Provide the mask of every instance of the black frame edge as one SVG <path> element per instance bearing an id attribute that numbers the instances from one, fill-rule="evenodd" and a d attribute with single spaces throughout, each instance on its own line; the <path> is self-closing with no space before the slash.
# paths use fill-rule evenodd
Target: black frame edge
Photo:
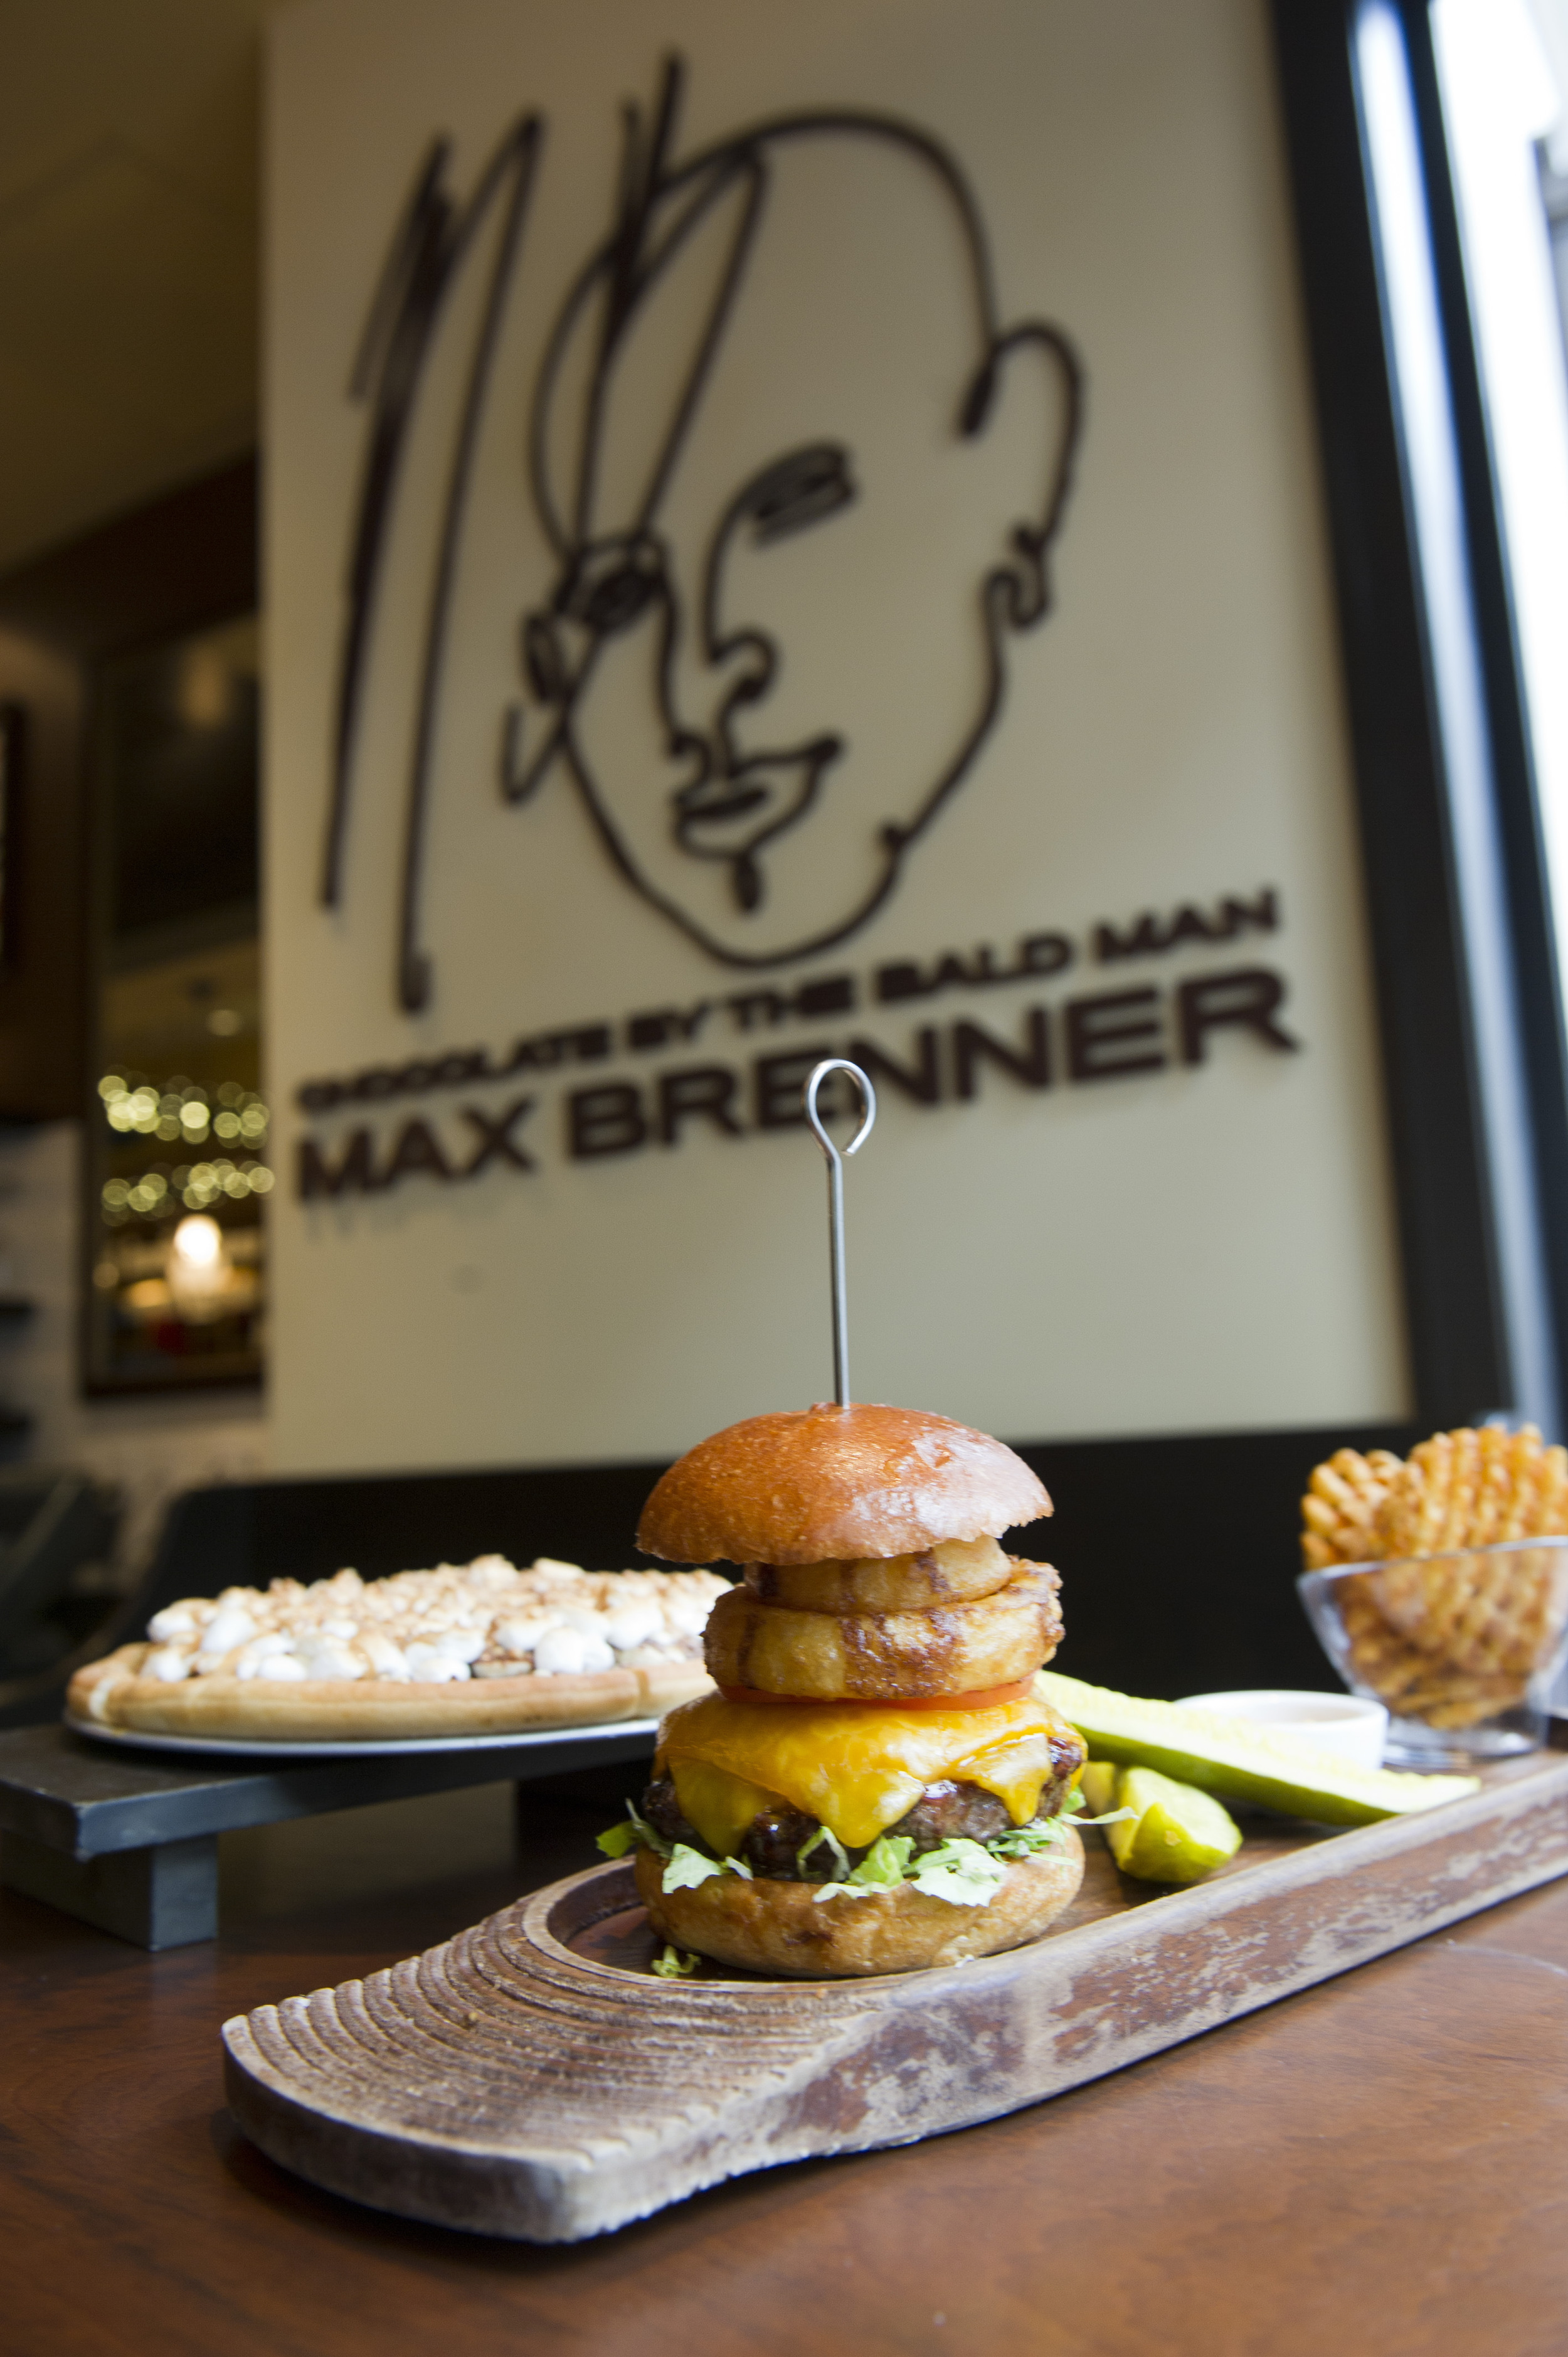
<path id="1" fill-rule="evenodd" d="M 1544 1265 L 1560 1389 L 1568 1363 L 1568 1222 L 1549 1216 L 1549 1206 L 1568 1203 L 1568 1035 L 1536 775 L 1496 479 L 1431 22 L 1431 0 L 1400 0 L 1414 98 L 1460 469 L 1477 640 L 1484 683 L 1521 1046 L 1529 1091 L 1541 1256 Z"/>
<path id="2" fill-rule="evenodd" d="M 1356 0 L 1271 0 L 1278 85 L 1294 205 L 1355 776 L 1402 1265 L 1414 1413 L 1429 1425 L 1451 1425 L 1514 1402 L 1444 768 L 1433 704 L 1422 597 L 1412 544 L 1353 76 L 1351 34 Z"/>

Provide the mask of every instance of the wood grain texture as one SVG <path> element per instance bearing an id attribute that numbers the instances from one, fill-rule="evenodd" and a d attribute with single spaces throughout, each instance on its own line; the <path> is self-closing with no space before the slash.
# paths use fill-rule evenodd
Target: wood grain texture
<path id="1" fill-rule="evenodd" d="M 0 2298 L 5 2348 L 26 2357 L 1560 2357 L 1568 2297 L 1568 2213 L 1562 2163 L 1568 2120 L 1568 1879 L 1549 1885 L 1248 2018 L 1038 2105 L 946 2138 L 736 2179 L 618 2234 L 568 2246 L 509 2243 L 395 2218 L 328 2194 L 277 2166 L 240 2133 L 221 2104 L 219 2023 L 240 2009 L 385 1966 L 575 1867 L 624 1790 L 618 1771 L 595 1770 L 528 1790 L 519 1849 L 483 1793 L 397 1803 L 375 1841 L 365 1812 L 232 1837 L 269 1846 L 266 1874 L 229 1879 L 219 1941 L 152 1956 L 0 1889 L 0 2021 L 26 2029 L 5 2040 Z M 493 1846 L 474 1846 L 484 1803 Z"/>
<path id="2" fill-rule="evenodd" d="M 596 1927 L 627 1913 L 636 1897 L 627 1864 L 571 1877 L 391 1970 L 253 2011 L 225 2025 L 228 2099 L 242 2127 L 273 2158 L 315 2182 L 398 2214 L 532 2242 L 573 2242 L 621 2225 L 741 2172 L 815 2156 L 907 2143 L 1015 2110 L 1130 2064 L 1568 1871 L 1568 1758 L 1547 1754 L 1492 1772 L 1481 1794 L 1429 1813 L 1293 1845 L 1150 1904 L 1112 1903 L 1104 1878 L 1038 1943 L 960 1969 L 854 1984 L 782 1984 L 719 1976 L 664 1982 L 594 1953 Z"/>

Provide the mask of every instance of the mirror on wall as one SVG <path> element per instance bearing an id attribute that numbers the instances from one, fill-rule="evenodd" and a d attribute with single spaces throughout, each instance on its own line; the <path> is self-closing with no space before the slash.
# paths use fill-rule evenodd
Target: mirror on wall
<path id="1" fill-rule="evenodd" d="M 263 1365 L 265 1289 L 264 1204 L 272 1184 L 268 1107 L 262 1090 L 257 768 L 261 663 L 257 619 L 250 613 L 107 661 L 95 679 L 93 917 L 96 940 L 93 1073 L 87 1158 L 86 1383 L 90 1392 L 139 1391 L 258 1380 Z"/>

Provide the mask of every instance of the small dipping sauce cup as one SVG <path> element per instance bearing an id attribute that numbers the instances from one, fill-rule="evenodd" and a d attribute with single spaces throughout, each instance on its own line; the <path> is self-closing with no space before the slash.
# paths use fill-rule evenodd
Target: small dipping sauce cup
<path id="1" fill-rule="evenodd" d="M 1273 1736 L 1299 1740 L 1304 1746 L 1371 1768 L 1380 1766 L 1389 1715 L 1382 1704 L 1357 1695 L 1275 1689 L 1252 1689 L 1196 1695 L 1181 1698 L 1178 1707 L 1200 1708 L 1230 1718 L 1251 1722 Z"/>

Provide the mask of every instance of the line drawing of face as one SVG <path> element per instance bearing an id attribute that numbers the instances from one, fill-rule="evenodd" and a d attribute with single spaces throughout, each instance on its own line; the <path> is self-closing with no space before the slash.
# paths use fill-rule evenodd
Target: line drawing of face
<path id="1" fill-rule="evenodd" d="M 860 113 L 804 113 L 768 122 L 678 165 L 669 159 L 679 81 L 672 68 L 651 135 L 630 133 L 619 216 L 567 294 L 540 370 L 531 430 L 534 502 L 559 563 L 552 592 L 521 628 L 524 698 L 509 715 L 502 787 L 520 802 L 564 763 L 625 878 L 707 951 L 732 966 L 768 966 L 812 955 L 856 932 L 895 888 L 904 857 L 971 767 L 1003 705 L 1004 640 L 1048 610 L 1047 553 L 1062 517 L 1081 414 L 1081 370 L 1065 336 L 1044 321 L 998 328 L 980 215 L 956 163 L 932 138 L 910 126 Z M 990 434 L 1011 402 L 1002 464 L 987 466 Z"/>
<path id="2" fill-rule="evenodd" d="M 1052 602 L 1048 562 L 1068 498 L 1082 419 L 1082 369 L 1064 331 L 1040 319 L 1001 326 L 983 223 L 961 167 L 934 136 L 892 116 L 831 109 L 780 114 L 677 159 L 682 63 L 670 59 L 651 118 L 628 104 L 614 220 L 573 278 L 546 339 L 528 414 L 528 485 L 554 570 L 546 592 L 519 623 L 520 694 L 502 716 L 499 785 L 508 802 L 524 805 L 558 772 L 574 783 L 606 852 L 627 884 L 716 960 L 762 968 L 811 956 L 855 934 L 895 889 L 906 856 L 971 770 L 1004 705 L 1007 640 L 1042 621 Z M 471 354 L 434 575 L 408 778 L 396 990 L 405 1012 L 429 1004 L 434 960 L 421 935 L 423 858 L 450 601 L 477 437 L 532 200 L 545 125 L 532 114 L 513 124 L 460 205 L 446 186 L 450 142 L 432 143 L 388 251 L 349 390 L 372 409 L 351 548 L 322 902 L 341 899 L 357 709 L 403 442 L 450 287 L 489 251 L 481 322 Z"/>

